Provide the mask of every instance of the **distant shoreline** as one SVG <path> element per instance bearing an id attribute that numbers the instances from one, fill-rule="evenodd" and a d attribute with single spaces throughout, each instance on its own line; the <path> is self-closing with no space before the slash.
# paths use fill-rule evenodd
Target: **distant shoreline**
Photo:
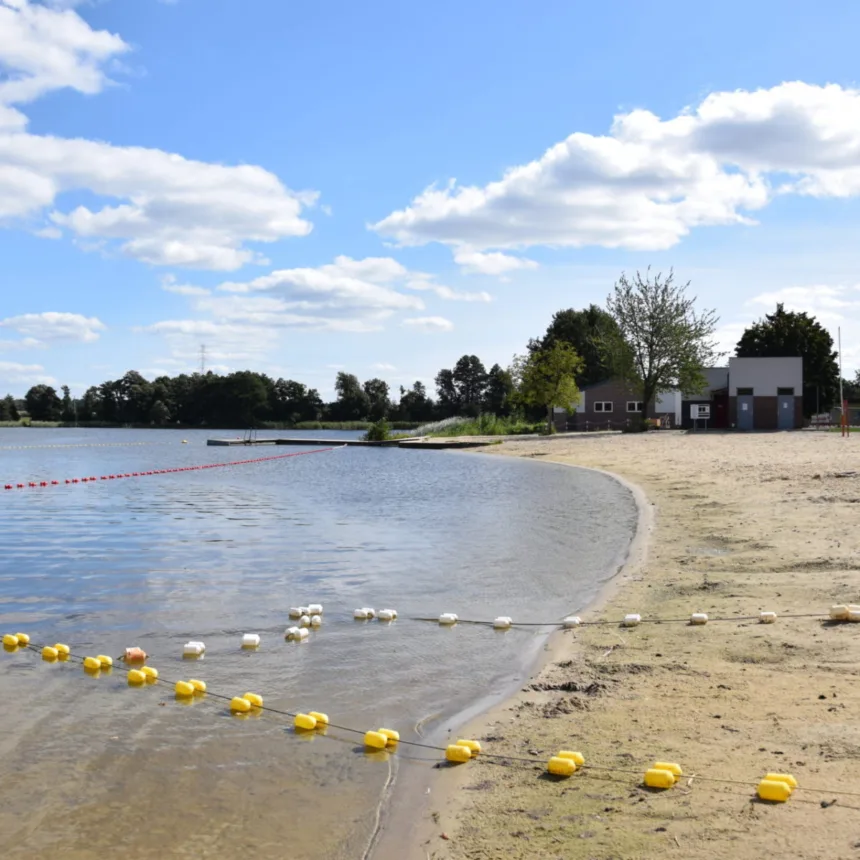
<path id="1" fill-rule="evenodd" d="M 207 426 L 183 424 L 158 425 L 99 422 L 70 422 L 20 421 L 18 422 L 0 422 L 0 429 L 77 429 L 84 430 L 93 429 L 174 430 L 187 431 L 191 430 L 214 431 L 246 431 L 250 429 L 261 431 L 271 430 L 286 431 L 366 431 L 372 426 L 372 422 L 353 421 L 349 422 L 303 422 L 296 424 L 290 424 L 278 422 L 265 422 L 253 428 L 241 425 L 215 425 Z M 391 422 L 390 426 L 394 430 L 411 430 L 421 426 L 421 422 Z"/>

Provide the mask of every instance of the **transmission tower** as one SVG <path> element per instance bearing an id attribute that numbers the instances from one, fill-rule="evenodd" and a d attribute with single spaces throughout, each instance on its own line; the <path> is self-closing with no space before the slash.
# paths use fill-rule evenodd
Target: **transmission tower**
<path id="1" fill-rule="evenodd" d="M 200 349 L 200 371 L 201 375 L 205 374 L 206 360 L 206 348 L 205 344 L 201 344 Z"/>

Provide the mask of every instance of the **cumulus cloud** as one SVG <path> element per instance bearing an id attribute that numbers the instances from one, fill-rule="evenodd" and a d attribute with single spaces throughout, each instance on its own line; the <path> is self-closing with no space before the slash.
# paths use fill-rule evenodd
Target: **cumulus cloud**
<path id="1" fill-rule="evenodd" d="M 409 318 L 403 320 L 402 325 L 411 329 L 430 333 L 433 332 L 443 332 L 453 330 L 453 323 L 448 319 L 438 316 L 423 317 Z"/>
<path id="2" fill-rule="evenodd" d="M 471 302 L 492 302 L 492 297 L 487 291 L 473 292 L 457 291 L 447 286 L 436 283 L 430 275 L 416 274 L 407 281 L 406 285 L 409 289 L 429 291 L 444 300 Z"/>
<path id="3" fill-rule="evenodd" d="M 19 315 L 0 320 L 0 327 L 7 328 L 24 336 L 23 340 L 14 343 L 30 346 L 43 346 L 49 343 L 65 341 L 87 343 L 96 341 L 106 327 L 97 317 L 87 317 L 80 314 L 60 312 L 46 312 Z"/>
<path id="4" fill-rule="evenodd" d="M 46 373 L 43 366 L 36 364 L 23 364 L 14 362 L 0 361 L 0 386 L 30 385 L 41 384 L 56 385 L 56 380 Z"/>
<path id="5" fill-rule="evenodd" d="M 512 256 L 501 252 L 482 253 L 468 248 L 455 249 L 454 260 L 466 274 L 480 274 L 496 276 L 502 276 L 517 270 L 538 268 L 538 264 L 534 261 L 526 258 Z"/>
<path id="6" fill-rule="evenodd" d="M 130 49 L 120 36 L 90 27 L 72 8 L 51 7 L 23 0 L 0 0 L 0 68 L 6 73 L 0 81 L 0 225 L 34 221 L 46 213 L 49 222 L 36 230 L 40 235 L 53 236 L 59 228 L 69 232 L 89 248 L 116 249 L 124 255 L 151 264 L 231 271 L 251 262 L 266 262 L 248 243 L 270 243 L 286 237 L 308 235 L 312 225 L 302 217 L 303 209 L 316 204 L 316 192 L 291 192 L 273 173 L 254 165 L 229 166 L 196 161 L 156 149 L 112 145 L 108 143 L 28 134 L 26 116 L 17 108 L 51 91 L 67 88 L 94 95 L 110 83 L 103 68 Z M 59 194 L 72 191 L 87 191 L 104 200 L 104 205 L 84 206 L 65 211 L 56 204 Z"/>
<path id="7" fill-rule="evenodd" d="M 581 247 L 590 245 L 637 250 L 669 249 L 697 226 L 753 223 L 749 214 L 766 206 L 777 193 L 848 198 L 860 194 L 860 91 L 835 85 L 821 86 L 792 81 L 759 91 L 716 92 L 672 119 L 663 120 L 648 110 L 636 110 L 616 116 L 607 136 L 574 133 L 530 163 L 510 168 L 500 179 L 482 187 L 457 184 L 454 179 L 445 187 L 430 186 L 407 207 L 384 218 L 371 228 L 404 246 L 441 242 L 458 250 L 519 249 L 534 246 Z"/>

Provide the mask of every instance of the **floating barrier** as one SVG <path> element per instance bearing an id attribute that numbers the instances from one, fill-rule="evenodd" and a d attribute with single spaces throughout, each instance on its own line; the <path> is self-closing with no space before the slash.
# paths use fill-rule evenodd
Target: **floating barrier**
<path id="1" fill-rule="evenodd" d="M 564 629 L 572 629 L 578 627 L 582 624 L 581 618 L 578 616 L 569 616 L 563 619 L 562 625 Z"/>
<path id="2" fill-rule="evenodd" d="M 444 613 L 439 616 L 438 621 L 439 625 L 448 626 L 454 625 L 459 621 L 458 616 L 454 613 Z"/>
<path id="3" fill-rule="evenodd" d="M 183 657 L 199 657 L 204 655 L 206 649 L 204 643 L 200 641 L 188 641 L 183 647 Z"/>
<path id="4" fill-rule="evenodd" d="M 390 609 L 383 609 L 378 612 L 378 620 L 384 622 L 389 622 L 394 620 L 397 618 L 397 614 L 396 610 Z"/>
<path id="5" fill-rule="evenodd" d="M 294 726 L 297 730 L 306 731 L 315 731 L 318 721 L 315 716 L 310 714 L 298 713 L 294 719 Z"/>
<path id="6" fill-rule="evenodd" d="M 624 627 L 633 627 L 638 626 L 641 622 L 641 614 L 626 614 L 622 623 Z"/>
<path id="7" fill-rule="evenodd" d="M 318 615 L 318 616 L 323 614 L 323 606 L 320 604 L 310 604 L 307 608 L 306 614 L 311 616 Z"/>
<path id="8" fill-rule="evenodd" d="M 365 747 L 375 752 L 397 747 L 398 743 L 433 751 L 443 752 L 446 760 L 453 763 L 465 763 L 479 756 L 489 759 L 493 764 L 533 767 L 534 759 L 499 753 L 483 753 L 479 741 L 463 739 L 443 747 L 416 741 L 401 741 L 398 731 L 381 728 L 363 733 Z M 266 711 L 277 715 L 291 718 L 298 729 L 303 725 L 323 731 L 330 726 L 343 731 L 362 734 L 361 730 L 329 723 L 327 714 L 314 711 L 304 714 L 295 714 L 264 705 L 262 696 L 249 692 L 240 697 L 230 697 L 212 693 L 215 698 L 229 702 L 229 710 L 235 714 L 247 714 L 253 710 Z M 758 782 L 694 775 L 696 781 L 755 787 L 757 796 L 763 801 L 785 803 L 799 787 L 797 781 L 791 774 L 768 773 Z M 583 769 L 622 774 L 634 774 L 630 770 L 586 765 L 582 752 L 562 750 L 548 760 L 547 771 L 556 776 L 567 777 Z M 684 773 L 678 763 L 658 761 L 645 772 L 644 783 L 648 788 L 666 789 L 673 787 Z M 187 700 L 191 696 L 206 692 L 206 683 L 193 679 L 186 681 L 160 681 L 172 684 L 178 700 Z M 128 684 L 134 686 L 159 682 L 158 673 L 153 667 L 144 666 L 140 669 L 131 669 L 128 673 Z M 803 788 L 807 792 L 860 797 L 860 792 L 835 789 Z M 24 648 L 39 653 L 52 646 L 27 644 Z M 69 654 L 70 659 L 78 660 L 83 664 L 98 659 Z M 95 678 L 101 673 L 97 667 L 89 671 Z"/>
<path id="9" fill-rule="evenodd" d="M 706 613 L 696 612 L 691 614 L 690 621 L 690 625 L 705 625 L 708 621 L 708 616 Z"/>
<path id="10" fill-rule="evenodd" d="M 133 646 L 125 649 L 124 659 L 126 663 L 142 663 L 146 661 L 148 655 L 141 647 Z"/>
<path id="11" fill-rule="evenodd" d="M 57 660 L 59 657 L 59 653 L 56 648 L 49 646 L 45 646 L 42 650 L 41 655 L 43 660 L 48 661 L 48 662 Z"/>
<path id="12" fill-rule="evenodd" d="M 260 636 L 257 634 L 250 633 L 248 634 L 244 634 L 242 640 L 242 648 L 247 649 L 253 649 L 258 647 L 260 643 Z"/>
<path id="13" fill-rule="evenodd" d="M 493 629 L 509 629 L 512 625 L 512 619 L 507 616 L 500 616 L 495 618 L 493 622 Z"/>
<path id="14" fill-rule="evenodd" d="M 309 622 L 311 627 L 320 627 L 322 623 L 322 619 L 320 615 L 316 614 L 310 617 Z"/>
<path id="15" fill-rule="evenodd" d="M 777 616 L 776 612 L 770 611 L 762 611 L 759 617 L 760 623 L 767 624 L 775 623 Z"/>
<path id="16" fill-rule="evenodd" d="M 104 475 L 99 478 L 103 481 L 157 475 L 181 473 L 217 468 L 254 464 L 301 456 L 330 452 L 339 448 L 329 447 L 310 450 L 250 459 L 203 464 L 165 469 Z M 60 486 L 60 480 L 49 481 L 30 481 L 26 483 L 5 483 L 3 488 L 7 490 L 53 486 Z M 97 477 L 64 479 L 64 485 L 95 482 Z"/>
<path id="17" fill-rule="evenodd" d="M 285 632 L 285 639 L 289 641 L 300 640 L 300 627 L 293 626 L 288 628 Z"/>

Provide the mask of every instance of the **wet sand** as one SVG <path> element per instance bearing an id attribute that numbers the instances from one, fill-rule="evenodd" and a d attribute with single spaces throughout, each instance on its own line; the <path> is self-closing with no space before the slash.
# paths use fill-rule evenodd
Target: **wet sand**
<path id="1" fill-rule="evenodd" d="M 490 748 L 536 761 L 508 768 L 480 759 L 464 767 L 433 771 L 429 793 L 403 826 L 411 836 L 409 856 L 424 858 L 677 858 L 704 857 L 743 860 L 771 856 L 827 858 L 856 856 L 860 826 L 860 727 L 855 716 L 860 706 L 860 625 L 831 625 L 821 618 L 779 618 L 773 626 L 752 621 L 647 624 L 628 631 L 613 624 L 557 634 L 548 645 L 542 670 L 515 696 L 468 726 Z M 622 574 L 583 619 L 618 619 L 630 611 L 652 618 L 686 618 L 696 610 L 715 618 L 773 610 L 780 615 L 826 612 L 836 602 L 860 602 L 860 438 L 810 432 L 745 435 L 660 433 L 637 436 L 582 437 L 510 442 L 486 450 L 492 455 L 532 457 L 610 471 L 640 487 L 652 506 L 653 532 L 645 554 L 634 554 Z M 755 781 L 772 771 L 793 773 L 802 787 L 786 805 L 753 803 Z M 587 770 L 559 783 L 542 776 L 547 758 L 561 748 L 581 750 L 590 765 L 629 773 Z M 658 759 L 680 762 L 687 776 L 673 789 L 655 794 L 640 788 L 643 771 Z M 703 781 L 705 777 L 739 780 L 742 784 Z"/>

